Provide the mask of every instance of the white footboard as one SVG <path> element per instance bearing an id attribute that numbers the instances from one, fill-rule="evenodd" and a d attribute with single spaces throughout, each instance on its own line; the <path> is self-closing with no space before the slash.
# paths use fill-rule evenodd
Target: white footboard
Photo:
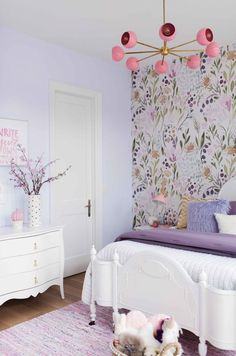
<path id="1" fill-rule="evenodd" d="M 219 348 L 227 350 L 236 350 L 236 291 L 226 291 L 220 290 L 207 286 L 205 292 L 205 302 L 206 314 L 205 318 L 206 338 L 210 343 Z"/>
<path id="2" fill-rule="evenodd" d="M 203 356 L 207 354 L 207 349 L 205 343 L 206 340 L 218 348 L 229 350 L 236 350 L 236 291 L 223 291 L 207 286 L 207 277 L 203 271 L 199 277 L 199 283 L 195 283 L 180 264 L 176 262 L 156 251 L 152 253 L 144 252 L 139 253 L 130 258 L 124 265 L 119 264 L 117 252 L 115 253 L 113 261 L 102 261 L 97 259 L 93 249 L 92 260 L 92 293 L 91 310 L 92 320 L 95 320 L 94 311 L 95 302 L 100 305 L 107 306 L 112 306 L 116 313 L 119 308 L 136 309 L 142 311 L 147 314 L 155 314 L 162 313 L 173 316 L 181 327 L 191 331 L 200 338 L 199 353 Z"/>

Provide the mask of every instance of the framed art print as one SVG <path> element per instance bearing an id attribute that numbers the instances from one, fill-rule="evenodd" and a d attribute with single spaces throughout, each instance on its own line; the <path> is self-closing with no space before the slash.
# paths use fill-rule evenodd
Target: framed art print
<path id="1" fill-rule="evenodd" d="M 0 166 L 9 166 L 12 158 L 19 164 L 21 163 L 18 150 L 17 149 L 17 145 L 19 144 L 25 149 L 27 155 L 28 145 L 28 122 L 23 120 L 19 120 L 0 118 Z"/>

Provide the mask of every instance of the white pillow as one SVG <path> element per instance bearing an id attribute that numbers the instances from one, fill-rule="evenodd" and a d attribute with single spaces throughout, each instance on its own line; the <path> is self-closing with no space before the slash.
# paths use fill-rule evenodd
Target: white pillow
<path id="1" fill-rule="evenodd" d="M 221 233 L 232 234 L 236 234 L 236 215 L 228 215 L 216 213 L 214 215 L 217 221 L 220 234 Z"/>

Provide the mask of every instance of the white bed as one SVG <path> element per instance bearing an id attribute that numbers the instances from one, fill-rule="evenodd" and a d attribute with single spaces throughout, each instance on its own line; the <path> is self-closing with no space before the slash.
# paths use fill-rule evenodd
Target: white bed
<path id="1" fill-rule="evenodd" d="M 82 296 L 82 300 L 91 305 L 91 320 L 95 322 L 96 312 L 95 302 L 100 305 L 113 307 L 115 313 L 122 307 L 129 309 L 138 309 L 148 314 L 159 313 L 166 313 L 174 316 L 182 328 L 192 331 L 200 337 L 199 354 L 203 356 L 207 354 L 206 340 L 219 348 L 227 350 L 236 350 L 236 259 L 189 251 L 154 245 L 148 245 L 131 241 L 122 241 L 108 245 L 97 254 L 94 247 L 91 252 L 92 263 L 86 273 Z M 220 198 L 229 198 L 236 201 L 236 193 L 235 189 L 236 179 L 234 178 L 225 185 L 219 195 Z"/>

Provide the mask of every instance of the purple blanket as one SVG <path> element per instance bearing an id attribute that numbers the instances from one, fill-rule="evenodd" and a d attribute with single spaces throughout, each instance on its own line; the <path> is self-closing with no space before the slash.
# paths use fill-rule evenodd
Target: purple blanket
<path id="1" fill-rule="evenodd" d="M 152 230 L 144 231 L 141 230 L 137 231 L 131 231 L 123 234 L 118 237 L 115 241 L 129 240 L 149 244 L 153 244 L 180 249 L 188 250 L 224 256 L 232 257 L 236 257 L 236 235 L 216 233 L 202 233 L 190 232 L 186 230 L 167 229 L 157 228 L 156 230 Z"/>

